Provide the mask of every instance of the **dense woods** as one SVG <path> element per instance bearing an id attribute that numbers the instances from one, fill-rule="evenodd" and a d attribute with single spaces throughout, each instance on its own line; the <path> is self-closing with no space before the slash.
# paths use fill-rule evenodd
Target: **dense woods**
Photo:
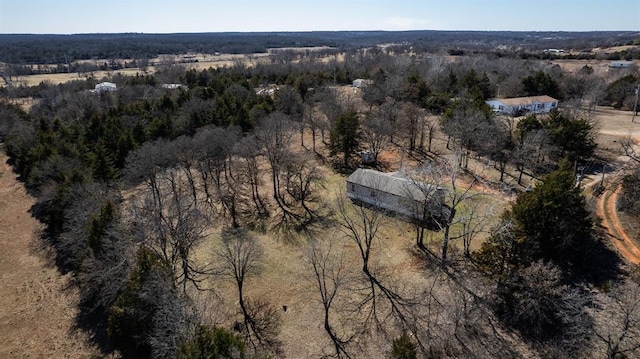
<path id="1" fill-rule="evenodd" d="M 368 32 L 349 42 L 340 34 L 290 34 L 274 43 L 257 33 L 243 44 L 211 42 L 211 35 L 171 35 L 168 41 L 139 53 L 139 41 L 154 41 L 153 35 L 108 35 L 103 49 L 89 46 L 95 36 L 52 37 L 48 45 L 32 45 L 30 37 L 0 37 L 1 52 L 12 63 L 43 62 L 47 46 L 76 49 L 65 53 L 73 60 L 98 56 L 147 59 L 160 53 L 207 52 L 253 52 L 284 45 L 351 45 L 343 60 L 318 61 L 314 54 L 296 60 L 198 70 L 173 65 L 148 75 L 112 76 L 117 92 L 90 93 L 97 79 L 1 90 L 3 98 L 31 96 L 36 100 L 28 112 L 4 100 L 0 105 L 0 136 L 15 169 L 37 201 L 31 213 L 46 224 L 45 240 L 55 249 L 58 267 L 72 273 L 82 296 L 80 323 L 95 336 L 106 354 L 115 350 L 130 358 L 283 357 L 288 347 L 304 347 L 310 343 L 286 343 L 280 335 L 287 309 L 253 291 L 268 268 L 267 237 L 304 257 L 310 297 L 319 315 L 312 323 L 324 333 L 317 356 L 344 358 L 375 357 L 591 357 L 594 353 L 611 358 L 640 356 L 638 283 L 603 239 L 574 174 L 576 164 L 594 160 L 596 123 L 591 120 L 597 103 L 626 108 L 639 75 L 636 67 L 620 71 L 606 81 L 587 70 L 572 74 L 541 62 L 483 54 L 449 59 L 446 54 L 418 52 L 410 55 L 356 48 L 380 34 Z M 451 211 L 429 228 L 398 221 L 384 213 L 350 203 L 343 194 L 344 175 L 362 164 L 356 154 L 360 149 L 372 152 L 379 168 L 384 169 L 383 154 L 396 153 L 414 183 L 431 183 L 449 190 L 445 200 Z M 497 96 L 551 95 L 563 100 L 560 110 L 515 118 L 493 113 L 484 100 Z M 407 250 L 419 272 L 408 279 L 383 259 L 380 241 L 394 227 L 416 232 L 416 240 Z M 510 178 L 514 199 L 503 208 L 489 208 L 486 189 L 504 188 Z M 637 215 L 637 170 L 623 181 L 626 196 L 621 205 Z M 390 40 L 428 36 L 422 32 L 383 34 Z M 360 90 L 349 85 L 357 77 L 372 80 Z M 179 89 L 162 89 L 163 82 L 185 84 Z M 258 91 L 269 86 L 276 89 L 271 95 Z M 426 37 L 415 48 L 431 45 Z M 497 35 L 519 38 L 517 33 Z"/>
<path id="2" fill-rule="evenodd" d="M 531 49 L 560 48 L 593 49 L 596 45 L 609 46 L 632 43 L 637 34 L 632 32 L 538 32 L 534 38 L 528 32 L 439 31 L 357 31 L 333 32 L 313 31 L 315 32 L 251 33 L 194 33 L 160 34 L 131 33 L 109 34 L 36 35 L 24 34 L 0 34 L 0 61 L 13 64 L 63 64 L 70 61 L 93 59 L 150 59 L 162 54 L 206 53 L 211 54 L 215 52 L 248 54 L 263 52 L 270 48 L 321 46 L 335 47 L 340 50 L 355 49 L 381 44 L 410 44 L 422 51 L 435 51 L 448 47 L 458 49 L 458 53 L 464 53 L 464 49 L 478 49 L 503 44 L 518 46 L 524 45 Z M 617 54 L 616 61 L 627 54 Z"/>

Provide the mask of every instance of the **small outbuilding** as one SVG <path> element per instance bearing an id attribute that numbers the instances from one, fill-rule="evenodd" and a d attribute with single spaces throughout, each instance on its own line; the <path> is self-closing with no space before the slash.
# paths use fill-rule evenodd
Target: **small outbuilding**
<path id="1" fill-rule="evenodd" d="M 362 151 L 358 151 L 357 154 L 360 158 L 363 165 L 374 165 L 376 162 L 376 157 L 374 153 L 368 150 L 364 150 Z"/>
<path id="2" fill-rule="evenodd" d="M 515 116 L 524 115 L 528 113 L 533 113 L 537 114 L 542 113 L 547 113 L 558 107 L 559 102 L 558 100 L 546 95 L 536 96 L 510 98 L 491 99 L 484 102 L 494 110 L 492 111 L 506 115 Z"/>
<path id="3" fill-rule="evenodd" d="M 435 220 L 442 224 L 443 219 L 449 217 L 450 211 L 449 207 L 444 204 L 446 190 L 438 186 L 422 182 L 418 182 L 411 179 L 402 172 L 385 173 L 370 169 L 359 168 L 347 178 L 347 197 L 357 204 L 384 211 L 401 219 L 439 229 L 439 226 L 434 225 Z"/>

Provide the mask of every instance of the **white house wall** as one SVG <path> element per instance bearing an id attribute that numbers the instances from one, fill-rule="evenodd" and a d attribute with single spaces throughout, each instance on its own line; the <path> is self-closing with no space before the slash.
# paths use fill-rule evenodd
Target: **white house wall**
<path id="1" fill-rule="evenodd" d="M 557 102 L 534 102 L 515 106 L 509 105 L 504 103 L 499 100 L 489 100 L 485 102 L 495 111 L 504 114 L 513 114 L 521 110 L 524 111 L 534 113 L 548 113 L 553 109 L 557 107 Z"/>

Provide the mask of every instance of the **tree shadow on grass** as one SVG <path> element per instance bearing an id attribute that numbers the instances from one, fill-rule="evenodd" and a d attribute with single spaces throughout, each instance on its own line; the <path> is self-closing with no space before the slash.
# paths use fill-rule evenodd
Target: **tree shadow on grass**
<path id="1" fill-rule="evenodd" d="M 107 331 L 108 324 L 106 311 L 102 308 L 93 308 L 93 307 L 82 302 L 79 306 L 79 311 L 75 319 L 75 329 L 88 333 L 91 340 L 96 346 L 102 354 L 113 354 L 115 349 L 113 346 Z"/>

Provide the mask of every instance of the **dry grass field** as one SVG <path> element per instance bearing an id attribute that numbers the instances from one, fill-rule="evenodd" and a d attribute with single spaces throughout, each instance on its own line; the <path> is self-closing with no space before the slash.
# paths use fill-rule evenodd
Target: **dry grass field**
<path id="1" fill-rule="evenodd" d="M 617 110 L 607 107 L 597 107 L 594 119 L 598 129 L 598 134 L 596 141 L 598 144 L 598 151 L 601 156 L 611 161 L 614 166 L 626 161 L 620 143 L 622 141 L 630 139 L 640 140 L 640 116 L 636 116 L 635 123 L 632 122 L 633 114 L 631 111 L 625 111 Z"/>
<path id="2" fill-rule="evenodd" d="M 38 235 L 43 226 L 30 215 L 29 211 L 35 200 L 27 194 L 8 164 L 6 156 L 3 151 L 0 155 L 0 244 L 3 248 L 0 252 L 0 344 L 0 358 L 86 358 L 98 355 L 98 350 L 91 345 L 86 334 L 74 328 L 74 324 L 79 298 L 77 291 L 71 283 L 71 274 L 61 275 L 54 264 L 47 247 L 39 241 Z"/>
<path id="3" fill-rule="evenodd" d="M 280 51 L 315 51 L 325 49 L 328 47 L 303 47 L 299 48 L 287 48 L 269 49 L 267 53 L 246 54 L 222 54 L 218 55 L 210 54 L 197 54 L 191 59 L 198 62 L 182 62 L 182 56 L 176 55 L 162 55 L 153 59 L 149 60 L 150 65 L 145 69 L 147 73 L 153 73 L 157 69 L 154 67 L 167 62 L 180 64 L 189 69 L 193 68 L 199 70 L 211 68 L 231 67 L 238 63 L 242 63 L 246 66 L 254 66 L 259 63 L 268 61 L 269 57 Z M 44 81 L 49 82 L 55 85 L 76 80 L 84 80 L 89 76 L 99 79 L 117 74 L 130 75 L 128 76 L 145 73 L 142 69 L 136 68 L 127 68 L 127 69 L 108 71 L 96 71 L 89 73 L 60 73 L 19 76 L 11 81 L 15 85 L 34 86 Z M 0 77 L 0 87 L 7 85 Z M 127 61 L 122 59 L 116 59 L 115 62 L 122 62 Z M 96 60 L 83 60 L 82 62 L 96 62 Z"/>
<path id="4" fill-rule="evenodd" d="M 109 77 L 116 74 L 120 74 L 128 76 L 133 76 L 144 73 L 139 69 L 132 68 L 134 69 L 127 69 L 112 71 L 97 71 L 89 73 L 67 73 L 45 74 L 22 76 L 18 76 L 17 79 L 12 81 L 14 85 L 18 86 L 22 85 L 27 86 L 35 86 L 43 82 L 49 82 L 55 85 L 76 80 L 86 80 L 89 76 L 97 79 L 101 79 L 105 77 Z"/>
<path id="5" fill-rule="evenodd" d="M 565 71 L 569 73 L 579 73 L 584 66 L 588 66 L 592 68 L 594 72 L 594 74 L 604 79 L 608 82 L 619 77 L 619 73 L 624 71 L 627 69 L 610 68 L 609 65 L 611 61 L 607 60 L 568 60 L 559 59 L 547 62 L 552 65 L 557 65 Z M 640 65 L 640 61 L 635 60 L 636 65 Z"/>

